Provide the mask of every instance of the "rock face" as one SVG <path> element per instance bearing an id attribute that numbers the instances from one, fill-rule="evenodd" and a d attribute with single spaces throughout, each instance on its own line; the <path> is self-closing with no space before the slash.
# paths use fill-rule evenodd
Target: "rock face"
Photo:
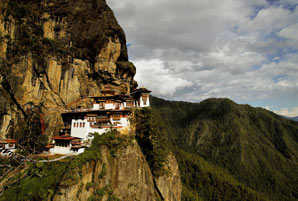
<path id="1" fill-rule="evenodd" d="M 181 199 L 182 186 L 179 169 L 177 161 L 173 153 L 170 153 L 168 157 L 167 163 L 165 166 L 167 174 L 164 175 L 157 178 L 154 178 L 156 185 L 162 195 L 163 199 L 166 201 L 180 201 Z"/>
<path id="2" fill-rule="evenodd" d="M 109 196 L 114 196 L 121 200 L 134 201 L 154 201 L 160 199 L 154 186 L 153 179 L 150 169 L 139 147 L 134 140 L 132 144 L 119 150 L 112 156 L 110 152 L 106 147 L 102 151 L 103 160 L 86 164 L 82 168 L 82 176 L 78 183 L 69 186 L 69 182 L 67 180 L 68 188 L 62 183 L 58 193 L 55 196 L 53 200 L 57 201 L 78 200 L 87 200 L 91 197 L 97 195 L 97 200 L 99 197 L 98 192 L 102 192 L 100 199 L 103 201 L 108 200 Z"/>
<path id="3" fill-rule="evenodd" d="M 104 89 L 107 85 L 124 94 L 128 94 L 133 89 L 137 87 L 137 83 L 133 79 L 136 72 L 134 65 L 128 60 L 125 35 L 115 18 L 113 13 L 104 0 L 48 0 L 44 1 L 32 0 L 0 0 L 0 138 L 13 137 L 20 130 L 20 126 L 31 110 L 37 108 L 45 123 L 45 134 L 49 136 L 56 135 L 62 126 L 61 112 L 66 109 L 70 109 L 79 106 L 91 106 L 88 97 L 100 95 L 100 89 Z M 56 195 L 49 200 L 87 200 L 93 196 L 101 196 L 101 200 L 121 200 L 132 201 L 136 200 L 143 201 L 159 200 L 180 201 L 181 183 L 177 163 L 172 154 L 169 158 L 168 175 L 163 176 L 155 179 L 155 184 L 148 164 L 137 143 L 133 139 L 131 144 L 112 155 L 108 149 L 102 149 L 102 160 L 87 163 L 81 167 L 76 176 L 81 178 L 76 183 L 62 179 Z"/>
<path id="4" fill-rule="evenodd" d="M 26 111 L 37 106 L 45 115 L 46 134 L 50 136 L 57 132 L 62 124 L 60 114 L 64 109 L 78 106 L 83 103 L 86 97 L 90 96 L 99 95 L 99 90 L 109 85 L 123 93 L 129 93 L 131 89 L 137 86 L 133 78 L 135 74 L 135 66 L 128 61 L 125 36 L 123 31 L 117 22 L 112 12 L 104 0 L 51 0 L 43 1 L 31 0 L 27 1 L 17 0 L 0 0 L 0 94 L 0 138 L 7 137 L 12 137 L 18 128 L 18 122 L 26 117 Z"/>

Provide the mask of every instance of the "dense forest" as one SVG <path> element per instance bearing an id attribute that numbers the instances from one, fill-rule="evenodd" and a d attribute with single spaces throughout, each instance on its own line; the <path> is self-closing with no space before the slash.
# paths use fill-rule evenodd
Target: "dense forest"
<path id="1" fill-rule="evenodd" d="M 209 99 L 199 103 L 193 103 L 168 101 L 158 98 L 152 97 L 152 104 L 154 109 L 162 119 L 168 136 L 170 149 L 174 152 L 178 161 L 183 183 L 182 201 L 203 200 L 283 200 L 287 201 L 298 200 L 298 170 L 298 122 L 287 119 L 261 108 L 254 108 L 248 105 L 239 105 L 228 99 Z"/>

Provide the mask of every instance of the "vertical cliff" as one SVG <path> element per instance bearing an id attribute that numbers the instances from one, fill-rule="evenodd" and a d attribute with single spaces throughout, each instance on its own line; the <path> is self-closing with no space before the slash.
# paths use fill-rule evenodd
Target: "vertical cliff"
<path id="1" fill-rule="evenodd" d="M 78 200 L 87 200 L 92 197 L 103 201 L 107 200 L 113 196 L 119 200 L 135 201 L 139 200 L 146 201 L 151 201 L 160 199 L 153 183 L 153 178 L 148 165 L 140 149 L 135 141 L 131 144 L 123 149 L 120 149 L 111 156 L 110 149 L 106 148 L 102 149 L 102 160 L 95 162 L 85 164 L 82 168 L 82 178 L 75 184 L 65 188 L 62 182 L 58 190 L 58 191 L 53 200 L 57 201 Z M 65 180 L 66 185 L 69 180 Z"/>
<path id="2" fill-rule="evenodd" d="M 61 111 L 66 108 L 75 107 L 81 104 L 89 104 L 84 102 L 85 97 L 98 95 L 100 90 L 107 84 L 124 93 L 128 93 L 137 85 L 133 78 L 135 74 L 135 67 L 128 60 L 125 35 L 122 29 L 118 24 L 111 10 L 104 0 L 49 0 L 45 1 L 29 0 L 0 0 L 0 106 L 0 137 L 11 136 L 15 133 L 21 119 L 26 118 L 27 109 L 38 108 L 45 114 L 46 134 L 51 135 L 60 129 L 62 122 L 60 116 Z"/>
<path id="3" fill-rule="evenodd" d="M 162 196 L 165 201 L 181 201 L 182 184 L 179 170 L 178 163 L 173 153 L 170 153 L 167 158 L 167 162 L 165 163 L 164 167 L 166 170 L 166 174 L 163 175 L 158 177 L 156 176 L 154 179 L 156 185 Z"/>
<path id="4" fill-rule="evenodd" d="M 100 136 L 95 134 L 92 146 L 79 155 L 52 162 L 43 162 L 27 163 L 20 166 L 19 171 L 14 171 L 10 178 L 6 178 L 5 183 L 0 186 L 0 201 L 4 201 L 9 200 L 13 201 L 22 200 L 50 200 L 59 201 L 76 200 L 83 201 L 87 200 L 116 201 L 180 201 L 181 191 L 181 182 L 176 160 L 171 153 L 169 159 L 165 164 L 168 173 L 157 177 L 153 176 L 151 168 L 148 164 L 146 159 L 133 135 L 133 131 L 128 135 L 122 135 L 115 131 L 113 131 Z"/>
<path id="5" fill-rule="evenodd" d="M 124 94 L 129 94 L 131 90 L 137 88 L 137 82 L 133 79 L 136 72 L 135 66 L 128 60 L 125 35 L 115 18 L 113 13 L 104 0 L 0 0 L 0 138 L 13 137 L 19 132 L 27 133 L 22 130 L 25 120 L 30 118 L 30 111 L 37 111 L 35 115 L 39 116 L 45 123 L 45 135 L 50 136 L 58 133 L 63 123 L 60 115 L 63 110 L 83 106 L 91 106 L 88 97 L 100 95 L 100 90 L 108 86 Z M 24 164 L 22 171 L 16 173 L 16 177 L 12 177 L 8 185 L 4 186 L 0 200 L 123 200 L 135 200 L 150 201 L 156 200 L 179 201 L 181 192 L 181 183 L 176 159 L 170 155 L 168 161 L 163 161 L 167 174 L 157 177 L 153 177 L 152 161 L 148 162 L 148 157 L 143 155 L 143 151 L 135 139 L 135 119 L 130 132 L 127 136 L 102 135 L 96 144 L 79 156 L 51 163 Z"/>

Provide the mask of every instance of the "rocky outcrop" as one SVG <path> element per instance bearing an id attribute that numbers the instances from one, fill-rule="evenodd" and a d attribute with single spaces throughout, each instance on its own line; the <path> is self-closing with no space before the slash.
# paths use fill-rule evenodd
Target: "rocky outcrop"
<path id="1" fill-rule="evenodd" d="M 182 185 L 178 164 L 176 159 L 173 153 L 169 153 L 167 161 L 167 164 L 165 164 L 166 174 L 162 175 L 164 176 L 156 177 L 154 179 L 157 187 L 162 196 L 165 201 L 180 201 L 181 199 Z"/>
<path id="2" fill-rule="evenodd" d="M 0 89 L 1 93 L 0 102 L 0 138 L 14 134 L 20 120 L 26 118 L 26 110 L 35 107 L 39 107 L 45 115 L 46 134 L 50 136 L 57 132 L 62 124 L 60 113 L 65 109 L 88 103 L 84 103 L 85 97 L 99 95 L 99 90 L 109 85 L 123 93 L 129 93 L 131 89 L 136 87 L 136 83 L 133 79 L 135 72 L 135 66 L 128 61 L 125 36 L 124 32 L 118 24 L 111 10 L 104 0 L 50 0 L 44 1 L 0 0 Z"/>
<path id="3" fill-rule="evenodd" d="M 135 66 L 128 59 L 125 35 L 115 18 L 113 13 L 104 0 L 48 0 L 44 1 L 30 0 L 0 0 L 0 138 L 13 137 L 21 130 L 22 125 L 30 112 L 37 111 L 45 125 L 45 134 L 49 136 L 56 135 L 62 126 L 61 112 L 67 109 L 75 108 L 79 106 L 91 106 L 88 97 L 100 95 L 100 89 L 104 89 L 107 85 L 124 94 L 129 94 L 131 90 L 137 88 L 137 83 L 133 79 L 136 72 Z M 180 200 L 181 185 L 177 163 L 171 154 L 166 168 L 168 174 L 154 179 L 145 157 L 133 138 L 130 144 L 112 153 L 108 148 L 101 148 L 102 156 L 101 160 L 86 163 L 73 175 L 77 179 L 62 178 L 57 190 L 49 192 L 52 197 L 48 200 L 91 200 L 92 196 L 105 200 L 125 200 L 129 201 Z"/>
<path id="4" fill-rule="evenodd" d="M 57 201 L 78 200 L 87 200 L 91 197 L 96 197 L 97 200 L 107 201 L 112 195 L 120 200 L 135 201 L 154 201 L 160 199 L 154 186 L 153 179 L 150 169 L 139 147 L 134 140 L 129 146 L 123 148 L 112 154 L 109 149 L 105 148 L 102 151 L 102 160 L 100 161 L 87 163 L 82 168 L 80 181 L 76 182 L 73 182 L 73 185 L 69 185 L 69 181 L 65 179 L 65 184 L 62 182 L 53 200 Z M 69 186 L 66 189 L 65 186 Z"/>

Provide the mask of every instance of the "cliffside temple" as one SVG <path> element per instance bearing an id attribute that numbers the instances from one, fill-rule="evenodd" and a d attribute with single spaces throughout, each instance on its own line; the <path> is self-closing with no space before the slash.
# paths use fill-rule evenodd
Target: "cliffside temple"
<path id="1" fill-rule="evenodd" d="M 151 110 L 143 107 L 150 107 L 149 98 L 150 91 L 144 87 L 137 89 L 138 83 L 134 78 L 136 74 L 136 67 L 129 59 L 125 34 L 109 6 L 110 2 L 103 0 L 74 0 L 44 1 L 0 0 L 0 145 L 0 201 L 39 200 L 78 200 L 82 201 L 107 200 L 139 200 L 144 201 L 159 200 L 180 201 L 181 187 L 180 178 L 174 179 L 179 172 L 177 162 L 173 164 L 172 160 L 168 160 L 175 170 L 159 180 L 153 175 L 156 171 L 151 166 L 152 162 L 143 151 L 137 138 L 139 122 L 148 122 L 146 128 L 151 128 Z M 159 154 L 158 159 L 165 159 L 160 153 L 159 139 L 161 128 L 152 126 L 151 138 L 158 141 L 158 146 L 151 147 L 150 152 Z M 172 194 L 177 194 L 174 199 L 167 199 Z M 161 138 L 160 143 L 167 145 Z M 101 136 L 93 135 L 96 131 Z M 162 199 L 161 193 L 165 192 Z"/>
<path id="2" fill-rule="evenodd" d="M 120 131 L 129 128 L 130 124 L 129 118 L 132 112 L 131 108 L 135 108 L 150 107 L 149 95 L 151 91 L 143 87 L 135 90 L 130 95 L 120 94 L 108 87 L 100 91 L 102 95 L 100 96 L 89 97 L 93 104 L 92 108 L 80 108 L 68 110 L 61 114 L 64 123 L 64 127 L 60 129 L 59 136 L 51 137 L 54 142 L 46 147 L 49 153 L 56 154 L 68 154 L 81 153 L 90 145 L 95 133 L 102 134 L 113 129 Z"/>
<path id="3" fill-rule="evenodd" d="M 4 156 L 4 157 L 8 156 L 12 156 L 12 153 L 15 152 L 16 148 L 17 141 L 13 139 L 0 139 L 0 156 Z"/>

